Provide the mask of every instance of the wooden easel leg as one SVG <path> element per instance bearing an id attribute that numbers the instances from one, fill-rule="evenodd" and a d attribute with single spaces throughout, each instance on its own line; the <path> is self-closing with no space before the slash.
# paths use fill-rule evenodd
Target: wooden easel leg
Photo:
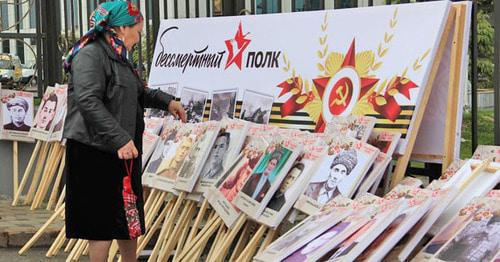
<path id="1" fill-rule="evenodd" d="M 49 225 L 53 223 L 56 218 L 65 210 L 65 205 L 63 204 L 47 221 L 34 235 L 20 250 L 18 253 L 20 254 L 18 255 L 23 255 L 26 251 L 30 249 L 34 243 L 38 240 L 47 229 Z"/>
<path id="2" fill-rule="evenodd" d="M 171 213 L 167 216 L 161 231 L 160 236 L 159 236 L 152 253 L 149 258 L 147 262 L 152 262 L 157 260 L 160 251 L 164 243 L 171 231 L 179 210 L 179 209 L 185 198 L 186 194 L 185 192 L 181 192 L 176 201 Z"/>
<path id="3" fill-rule="evenodd" d="M 391 188 L 394 188 L 404 177 L 409 162 L 424 113 L 428 103 L 434 81 L 436 77 L 441 59 L 442 59 L 448 38 L 453 27 L 453 22 L 455 18 L 455 10 L 451 8 L 443 31 L 435 58 L 432 63 L 432 67 L 430 73 L 422 98 L 420 102 L 418 111 L 416 113 L 415 120 L 413 124 L 413 128 L 409 138 L 408 139 L 405 153 L 399 157 L 396 167 L 393 174 L 393 178 L 391 182 Z"/>
<path id="4" fill-rule="evenodd" d="M 65 240 L 65 226 L 63 226 L 56 238 L 50 247 L 46 254 L 46 257 L 53 257 L 56 252 L 56 248 L 59 246 L 60 242 Z"/>
<path id="5" fill-rule="evenodd" d="M 250 261 L 253 256 L 262 237 L 267 229 L 267 227 L 261 224 L 259 228 L 256 232 L 245 249 L 243 251 L 239 257 L 238 257 L 237 261 Z"/>
<path id="6" fill-rule="evenodd" d="M 18 163 L 19 165 L 18 156 L 18 141 L 13 141 L 13 196 L 16 196 L 19 188 L 19 172 Z"/>
<path id="7" fill-rule="evenodd" d="M 217 261 L 224 261 L 224 259 L 230 247 L 238 233 L 243 226 L 246 222 L 246 218 L 245 215 L 241 214 L 234 226 L 229 231 L 226 238 L 223 241 L 220 247 L 216 253 L 217 253 Z"/>
<path id="8" fill-rule="evenodd" d="M 198 213 L 193 225 L 191 229 L 187 238 L 186 242 L 190 242 L 196 235 L 198 233 L 198 229 L 200 224 L 204 217 L 207 209 L 208 207 L 208 200 L 204 199 Z"/>
<path id="9" fill-rule="evenodd" d="M 188 217 L 194 212 L 196 205 L 194 201 L 189 201 L 187 205 L 182 212 L 178 220 L 167 241 L 165 247 L 161 251 L 159 257 L 159 261 L 166 261 L 172 252 L 175 245 L 179 239 L 179 236 L 183 229 L 188 226 L 188 223 L 191 219 Z"/>
<path id="10" fill-rule="evenodd" d="M 167 215 L 171 210 L 175 201 L 176 200 L 171 200 L 164 208 L 160 214 L 156 219 L 156 220 L 153 225 L 148 231 L 144 237 L 141 236 L 138 241 L 137 255 L 139 255 L 144 249 L 149 242 L 156 231 L 158 229 L 161 222 L 164 221 Z"/>
<path id="11" fill-rule="evenodd" d="M 41 151 L 37 161 L 33 175 L 33 177 L 25 199 L 24 201 L 24 205 L 28 205 L 32 202 L 35 192 L 35 190 L 38 184 L 42 170 L 43 169 L 49 148 L 49 143 L 47 142 L 42 142 Z"/>
<path id="12" fill-rule="evenodd" d="M 25 171 L 21 180 L 21 182 L 17 190 L 13 199 L 12 206 L 17 206 L 21 195 L 28 180 L 30 174 L 43 142 L 42 142 L 38 140 L 36 143 L 35 147 L 29 161 Z"/>
<path id="13" fill-rule="evenodd" d="M 66 161 L 66 159 L 65 155 L 66 155 L 65 151 L 64 151 L 62 156 L 61 163 L 59 167 L 58 173 L 51 193 L 49 199 L 48 205 L 47 206 L 47 210 L 51 210 L 56 202 L 57 196 L 57 195 L 59 192 L 59 188 L 64 170 Z"/>
<path id="14" fill-rule="evenodd" d="M 251 223 L 249 222 L 247 222 L 241 233 L 239 238 L 229 260 L 230 261 L 235 261 L 240 254 L 242 253 L 244 248 L 248 241 L 249 236 L 251 227 Z"/>

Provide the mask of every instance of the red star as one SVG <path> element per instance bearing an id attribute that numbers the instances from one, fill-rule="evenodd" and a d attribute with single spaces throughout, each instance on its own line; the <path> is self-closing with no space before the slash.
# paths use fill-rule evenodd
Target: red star
<path id="1" fill-rule="evenodd" d="M 380 80 L 376 78 L 360 77 L 361 82 L 360 89 L 361 87 L 360 94 L 358 99 L 363 97 L 366 93 L 369 90 Z M 354 69 L 356 65 L 355 60 L 355 40 L 353 40 L 349 49 L 347 52 L 341 67 L 354 67 Z M 327 77 L 315 79 L 313 81 L 318 91 L 318 92 L 323 99 L 325 89 L 329 79 L 331 79 Z M 323 131 L 325 126 L 322 115 L 319 120 L 316 127 L 316 131 Z"/>
<path id="2" fill-rule="evenodd" d="M 234 38 L 233 39 L 225 40 L 225 43 L 229 53 L 227 61 L 225 68 L 226 69 L 231 65 L 234 63 L 241 70 L 242 55 L 244 50 L 246 49 L 249 44 L 250 44 L 251 40 L 245 38 L 248 34 L 243 35 L 241 21 L 238 28 L 238 30 Z"/>

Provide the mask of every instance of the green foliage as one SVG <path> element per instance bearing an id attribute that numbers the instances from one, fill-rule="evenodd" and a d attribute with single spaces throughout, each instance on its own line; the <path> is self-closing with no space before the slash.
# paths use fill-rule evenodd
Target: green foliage
<path id="1" fill-rule="evenodd" d="M 478 45 L 478 88 L 493 88 L 493 81 L 494 65 L 493 61 L 494 51 L 494 30 L 490 22 L 490 16 L 482 10 L 477 13 L 478 29 L 477 33 Z"/>
<path id="2" fill-rule="evenodd" d="M 494 114 L 493 110 L 479 110 L 478 113 L 478 144 L 483 145 L 490 145 L 494 144 Z M 465 112 L 463 113 L 461 140 L 461 159 L 471 158 L 472 153 L 472 116 L 470 112 Z"/>

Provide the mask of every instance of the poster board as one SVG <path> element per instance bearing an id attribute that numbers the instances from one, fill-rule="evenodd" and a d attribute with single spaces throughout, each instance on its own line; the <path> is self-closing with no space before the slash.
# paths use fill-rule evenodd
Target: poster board
<path id="1" fill-rule="evenodd" d="M 33 123 L 34 113 L 34 102 L 33 93 L 20 91 L 8 90 L 1 90 L 0 93 L 0 137 L 1 140 L 8 140 L 19 141 L 32 142 L 35 140 L 28 136 Z"/>

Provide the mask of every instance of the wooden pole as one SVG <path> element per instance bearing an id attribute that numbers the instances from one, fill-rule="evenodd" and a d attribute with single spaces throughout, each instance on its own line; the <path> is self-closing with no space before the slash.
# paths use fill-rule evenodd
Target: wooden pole
<path id="1" fill-rule="evenodd" d="M 391 188 L 395 187 L 404 177 L 411 155 L 422 120 L 432 89 L 433 84 L 437 74 L 440 62 L 443 56 L 444 50 L 446 47 L 447 41 L 451 31 L 455 15 L 455 10 L 452 8 L 449 13 L 440 41 L 438 49 L 435 58 L 432 62 L 432 68 L 419 105 L 418 110 L 415 115 L 415 119 L 412 131 L 408 139 L 406 149 L 404 154 L 398 158 L 397 165 L 396 165 L 391 183 Z"/>
<path id="2" fill-rule="evenodd" d="M 38 183 L 40 179 L 41 173 L 43 169 L 45 164 L 46 164 L 45 161 L 48 155 L 49 147 L 50 146 L 48 142 L 44 142 L 44 144 L 42 147 L 41 153 L 38 159 L 30 186 L 24 202 L 25 206 L 31 204 L 35 195 L 35 191 L 38 185 Z"/>
<path id="3" fill-rule="evenodd" d="M 61 205 L 64 203 L 65 199 L 65 184 L 61 192 L 61 195 L 60 195 L 55 208 L 56 209 Z"/>
<path id="4" fill-rule="evenodd" d="M 70 252 L 76 243 L 77 241 L 77 239 L 70 239 L 68 242 L 68 243 L 65 248 L 64 251 L 66 253 Z"/>
<path id="5" fill-rule="evenodd" d="M 209 204 L 207 199 L 204 199 L 198 213 L 196 218 L 191 229 L 187 238 L 186 242 L 190 242 L 195 236 L 198 232 L 198 229 L 200 224 L 204 217 Z"/>
<path id="6" fill-rule="evenodd" d="M 51 257 L 55 255 L 59 249 L 56 247 L 60 247 L 60 243 L 65 241 L 65 226 L 63 226 L 58 235 L 50 247 L 46 254 L 46 257 Z"/>
<path id="7" fill-rule="evenodd" d="M 21 195 L 27 182 L 32 169 L 37 157 L 40 150 L 40 146 L 44 143 L 39 140 L 38 140 L 33 151 L 25 171 L 21 180 L 21 182 L 15 195 L 13 199 L 12 206 L 17 206 Z"/>
<path id="8" fill-rule="evenodd" d="M 249 243 L 240 255 L 237 260 L 238 261 L 251 261 L 251 257 L 252 258 L 259 243 L 259 242 L 267 229 L 267 226 L 261 224 L 259 228 L 253 236 Z"/>
<path id="9" fill-rule="evenodd" d="M 145 236 L 141 236 L 138 241 L 137 256 L 142 252 L 151 239 L 153 235 L 157 230 L 159 226 L 162 221 L 166 220 L 167 216 L 167 215 L 171 210 L 175 202 L 174 198 L 165 206 L 160 214 L 156 219 L 153 225 L 147 232 Z"/>
<path id="10" fill-rule="evenodd" d="M 20 250 L 18 253 L 20 254 L 18 255 L 22 255 L 33 246 L 33 245 L 42 235 L 47 229 L 49 225 L 53 223 L 56 218 L 65 210 L 65 206 L 63 203 L 60 208 L 55 211 L 55 212 L 46 222 L 34 235 Z"/>
<path id="11" fill-rule="evenodd" d="M 113 240 L 108 253 L 108 257 L 107 261 L 109 262 L 113 262 L 119 249 L 119 248 L 118 244 L 116 240 Z"/>
<path id="12" fill-rule="evenodd" d="M 56 143 L 52 157 L 49 159 L 43 174 L 43 177 L 35 196 L 31 209 L 32 210 L 39 208 L 44 200 L 47 193 L 48 187 L 50 186 L 53 179 L 54 175 L 63 153 L 63 148 L 60 144 Z"/>
<path id="13" fill-rule="evenodd" d="M 274 241 L 276 237 L 278 232 L 278 228 L 274 229 L 272 229 L 270 228 L 267 233 L 266 237 L 260 246 L 260 247 L 258 252 L 262 252 L 268 245 Z"/>
<path id="14" fill-rule="evenodd" d="M 73 258 L 74 261 L 79 261 L 80 257 L 81 257 L 85 250 L 88 246 L 89 245 L 88 240 L 83 240 L 82 244 L 80 246 L 75 253 L 74 257 Z"/>
<path id="15" fill-rule="evenodd" d="M 66 158 L 66 153 L 64 149 L 62 150 L 64 150 L 56 179 L 55 180 L 53 188 L 49 198 L 49 201 L 47 206 L 47 210 L 51 210 L 56 203 L 56 200 L 59 193 L 59 189 L 63 173 L 65 168 Z"/>
<path id="16" fill-rule="evenodd" d="M 157 199 L 157 195 L 159 191 L 158 189 L 152 188 L 145 202 L 144 206 L 144 210 L 149 210 L 150 207 L 153 201 Z"/>
<path id="17" fill-rule="evenodd" d="M 214 252 L 219 248 L 221 242 L 224 237 L 226 230 L 225 224 L 221 223 L 217 232 L 214 240 L 211 245 L 209 252 L 207 256 L 207 261 L 212 261 L 212 257 L 214 256 Z M 202 248 L 201 246 L 200 249 Z"/>
<path id="18" fill-rule="evenodd" d="M 201 248 L 202 244 L 211 237 L 222 223 L 222 219 L 218 218 L 216 218 L 215 222 L 205 231 L 203 233 L 198 240 L 194 240 L 196 241 L 194 245 L 188 249 L 184 249 L 179 257 L 179 261 L 190 261 L 190 258 L 197 253 L 198 249 Z"/>
<path id="19" fill-rule="evenodd" d="M 176 217 L 180 207 L 186 195 L 186 193 L 185 192 L 181 192 L 176 201 L 171 213 L 167 216 L 157 241 L 150 256 L 147 262 L 151 262 L 156 261 L 160 251 L 164 243 L 171 231 Z"/>
<path id="20" fill-rule="evenodd" d="M 13 141 L 13 196 L 15 197 L 19 188 L 19 172 L 18 163 L 19 165 L 18 158 L 18 141 Z"/>
<path id="21" fill-rule="evenodd" d="M 146 228 L 147 228 L 152 224 L 155 217 L 158 214 L 159 210 L 163 204 L 164 202 L 165 196 L 168 194 L 165 192 L 161 192 L 161 193 L 157 195 L 156 199 L 153 200 L 156 202 L 152 202 L 150 205 L 150 207 L 147 211 L 147 213 L 145 219 Z"/>
<path id="22" fill-rule="evenodd" d="M 234 248 L 230 258 L 229 261 L 235 261 L 240 254 L 242 253 L 244 248 L 248 241 L 249 236 L 251 227 L 251 223 L 249 222 L 247 222 L 240 235 L 239 239 Z"/>
<path id="23" fill-rule="evenodd" d="M 204 238 L 208 231 L 212 230 L 212 225 L 217 223 L 222 220 L 219 216 L 214 216 L 210 219 L 209 219 L 203 228 L 192 240 L 185 244 L 183 250 L 179 253 L 181 253 L 181 256 L 179 256 L 179 260 L 180 260 L 182 255 L 183 256 L 187 254 L 186 253 L 192 249 L 194 248 L 192 247 L 196 245 L 201 241 L 199 240 Z M 213 229 L 216 230 L 217 228 Z"/>
<path id="24" fill-rule="evenodd" d="M 82 245 L 83 245 L 84 241 L 83 239 L 78 239 L 76 243 L 72 249 L 66 260 L 66 262 L 70 262 L 74 261 L 76 254 Z"/>
<path id="25" fill-rule="evenodd" d="M 246 216 L 243 214 L 241 214 L 238 219 L 234 226 L 229 231 L 226 238 L 223 241 L 220 247 L 216 253 L 218 257 L 215 261 L 224 261 L 224 260 L 229 249 L 235 238 L 240 230 L 246 222 Z"/>

